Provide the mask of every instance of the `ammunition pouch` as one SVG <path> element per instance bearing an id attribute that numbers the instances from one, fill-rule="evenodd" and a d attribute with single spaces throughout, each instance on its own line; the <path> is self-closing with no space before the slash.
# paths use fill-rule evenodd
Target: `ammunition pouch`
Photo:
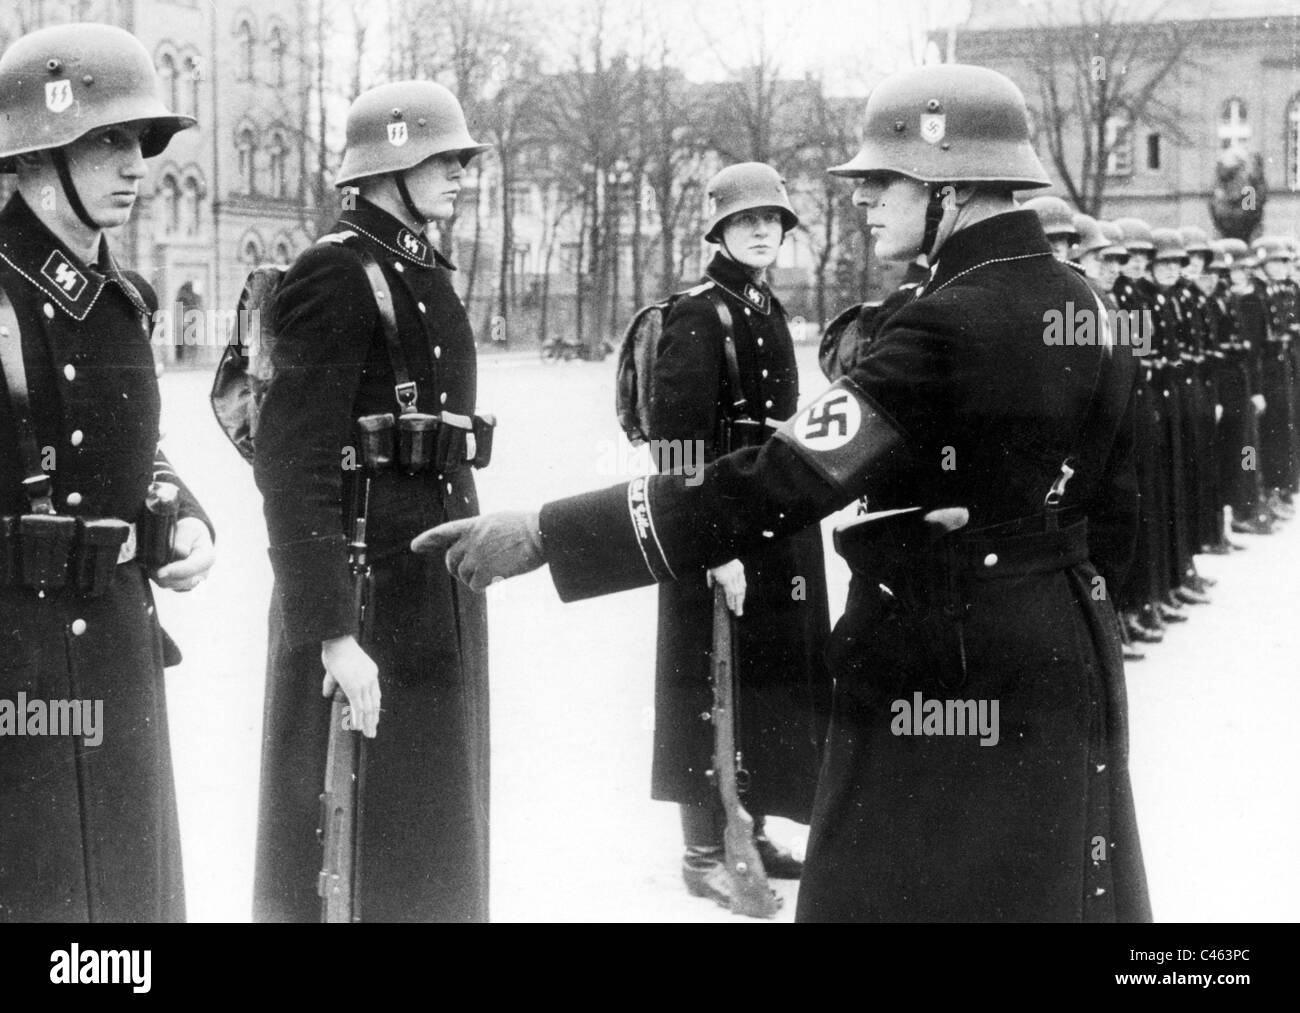
<path id="1" fill-rule="evenodd" d="M 396 469 L 410 476 L 432 472 L 446 475 L 468 464 L 476 468 L 486 468 L 491 460 L 496 417 L 487 413 L 476 413 L 473 417 L 446 411 L 436 415 L 408 411 L 395 419 L 390 415 L 365 416 L 356 422 L 361 441 L 361 459 L 363 466 L 373 473 Z"/>
<path id="2" fill-rule="evenodd" d="M 763 421 L 744 416 L 733 418 L 723 416 L 720 427 L 720 447 L 723 454 L 730 453 L 744 448 L 762 446 L 769 434 L 769 430 Z"/>
<path id="3" fill-rule="evenodd" d="M 43 595 L 72 585 L 82 595 L 97 597 L 105 593 L 111 585 L 116 566 L 136 558 L 133 524 L 115 518 L 87 519 L 49 514 L 0 517 L 0 587 L 24 587 Z"/>
<path id="4" fill-rule="evenodd" d="M 179 511 L 179 489 L 171 483 L 155 482 L 150 487 L 138 526 L 138 557 L 146 570 L 151 571 L 167 565 L 174 559 L 174 547 Z"/>

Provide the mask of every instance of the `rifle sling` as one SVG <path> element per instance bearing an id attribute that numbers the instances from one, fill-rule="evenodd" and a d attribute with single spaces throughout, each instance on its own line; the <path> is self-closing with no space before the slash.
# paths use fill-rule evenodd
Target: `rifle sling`
<path id="1" fill-rule="evenodd" d="M 748 417 L 748 402 L 743 389 L 734 338 L 734 324 L 731 312 L 716 287 L 710 287 L 705 294 L 714 306 L 723 329 L 723 356 L 727 377 L 728 387 L 733 397 L 732 408 L 735 418 Z"/>
<path id="2" fill-rule="evenodd" d="M 31 413 L 30 398 L 24 359 L 21 329 L 16 312 L 6 293 L 0 288 L 0 370 L 4 375 L 17 431 L 20 456 L 24 472 L 23 489 L 29 501 L 32 514 L 53 514 L 52 483 L 43 466 Z"/>
<path id="3" fill-rule="evenodd" d="M 418 412 L 418 389 L 408 370 L 405 352 L 400 337 L 390 288 L 381 268 L 369 250 L 359 246 L 354 248 L 358 255 L 374 295 L 388 351 L 389 361 L 395 377 L 395 392 L 403 414 Z"/>

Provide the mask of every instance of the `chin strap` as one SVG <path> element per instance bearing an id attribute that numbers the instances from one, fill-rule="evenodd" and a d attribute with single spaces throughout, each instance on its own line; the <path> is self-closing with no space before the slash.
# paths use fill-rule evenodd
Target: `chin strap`
<path id="1" fill-rule="evenodd" d="M 938 233 L 944 214 L 944 195 L 946 188 L 954 184 L 932 184 L 930 198 L 927 204 L 925 216 L 925 228 L 921 245 L 921 249 L 929 262 L 933 262 L 937 251 L 935 247 L 938 237 Z"/>
<path id="2" fill-rule="evenodd" d="M 406 208 L 416 223 L 427 223 L 428 218 L 416 205 L 407 186 L 404 172 L 399 171 L 392 173 L 399 194 Z"/>
<path id="3" fill-rule="evenodd" d="M 65 151 L 61 148 L 55 148 L 52 152 L 52 158 L 57 174 L 70 206 L 81 222 L 91 229 L 100 232 L 104 227 L 93 220 L 81 200 L 73 182 L 66 157 Z"/>

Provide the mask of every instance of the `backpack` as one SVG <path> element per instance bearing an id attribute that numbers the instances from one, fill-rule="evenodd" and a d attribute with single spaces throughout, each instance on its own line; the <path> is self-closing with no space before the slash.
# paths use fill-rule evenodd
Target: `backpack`
<path id="1" fill-rule="evenodd" d="M 239 298 L 232 332 L 215 374 L 210 399 L 217 422 L 240 455 L 251 464 L 254 458 L 259 415 L 266 392 L 273 378 L 273 355 L 276 338 L 274 327 L 274 300 L 288 269 L 287 265 L 268 265 L 255 266 L 246 279 Z M 356 251 L 366 272 L 386 334 L 395 334 L 397 325 L 389 286 L 377 262 L 366 249 L 358 247 Z M 357 234 L 346 231 L 322 236 L 317 242 L 347 243 Z M 245 323 L 256 319 L 257 325 L 249 329 Z"/>
<path id="2" fill-rule="evenodd" d="M 730 391 L 742 392 L 733 336 L 734 331 L 731 313 L 712 281 L 669 296 L 662 301 L 643 307 L 634 314 L 626 330 L 619 349 L 616 378 L 616 413 L 621 427 L 632 446 L 637 447 L 649 442 L 649 415 L 653 394 L 654 364 L 658 343 L 672 307 L 684 296 L 707 295 L 715 308 L 724 333 L 724 354 Z M 747 413 L 747 402 L 741 392 L 734 402 L 735 413 L 741 417 Z"/>

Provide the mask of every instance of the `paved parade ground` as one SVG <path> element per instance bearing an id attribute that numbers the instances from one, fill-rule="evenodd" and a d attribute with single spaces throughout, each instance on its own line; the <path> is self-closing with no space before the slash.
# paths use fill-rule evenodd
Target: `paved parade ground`
<path id="1" fill-rule="evenodd" d="M 680 880 L 680 831 L 675 806 L 649 800 L 656 596 L 652 588 L 562 607 L 544 570 L 490 591 L 492 726 L 492 918 L 496 921 L 748 921 L 686 894 Z M 1293 921 L 1300 912 L 1300 739 L 1293 716 L 1300 717 L 1300 519 L 1274 537 L 1233 536 L 1250 548 L 1227 557 L 1197 557 L 1202 573 L 1219 579 L 1212 606 L 1189 608 L 1192 617 L 1129 669 L 1132 777 L 1156 920 Z M 169 707 L 191 921 L 247 921 L 250 915 L 267 606 L 271 580 L 260 501 L 249 468 L 225 441 L 206 406 L 210 371 L 173 370 L 163 377 L 165 450 L 210 514 L 217 529 L 218 564 L 207 584 L 186 597 L 160 592 L 160 615 L 188 659 L 168 676 Z M 522 508 L 637 474 L 614 418 L 613 363 L 543 363 L 532 353 L 481 359 L 479 407 L 499 415 L 494 464 L 478 478 L 483 510 Z M 832 621 L 842 609 L 848 573 L 826 538 Z M 799 348 L 804 398 L 823 387 L 811 344 Z M 786 821 L 772 820 L 771 835 L 801 850 L 807 831 Z M 793 917 L 795 884 L 782 884 L 784 921 Z"/>

